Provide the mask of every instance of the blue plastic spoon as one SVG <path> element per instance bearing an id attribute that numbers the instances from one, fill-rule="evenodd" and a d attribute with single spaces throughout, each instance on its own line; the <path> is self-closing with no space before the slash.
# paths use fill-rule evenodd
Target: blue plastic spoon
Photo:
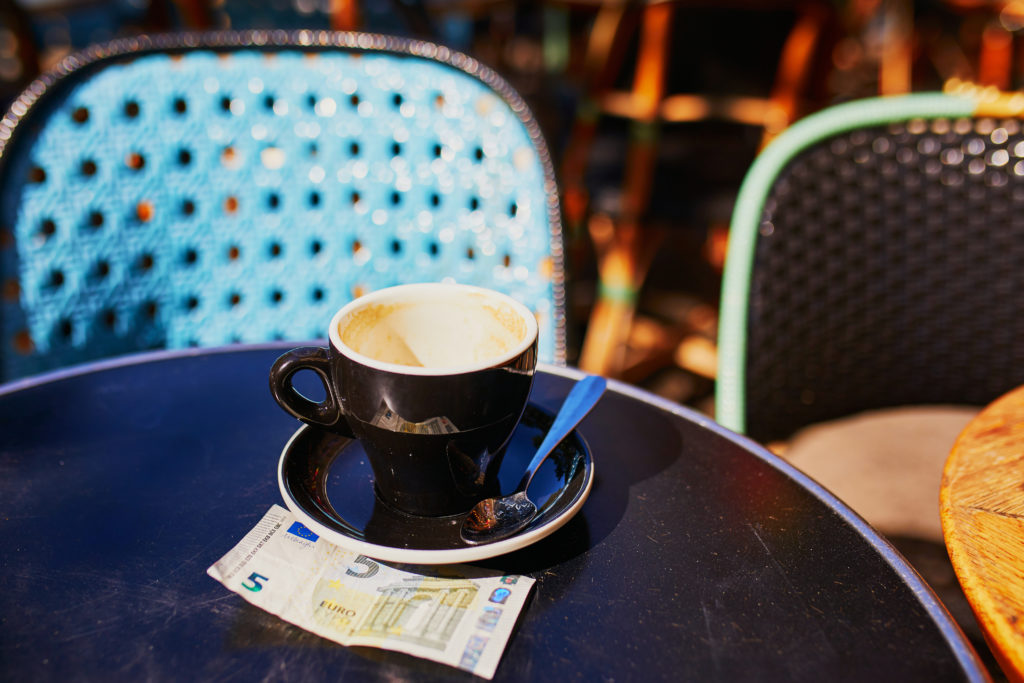
<path id="1" fill-rule="evenodd" d="M 559 443 L 569 434 L 590 411 L 605 391 L 606 379 L 596 376 L 588 376 L 576 383 L 566 398 L 547 433 L 514 492 L 505 496 L 486 499 L 476 504 L 465 519 L 461 528 L 461 536 L 464 542 L 474 545 L 489 543 L 513 535 L 528 525 L 537 514 L 537 506 L 527 497 L 527 490 L 534 475 Z"/>

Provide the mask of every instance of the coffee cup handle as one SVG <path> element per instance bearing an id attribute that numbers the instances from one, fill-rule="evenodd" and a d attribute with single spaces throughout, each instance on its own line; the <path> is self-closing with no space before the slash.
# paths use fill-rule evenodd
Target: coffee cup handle
<path id="1" fill-rule="evenodd" d="M 338 398 L 332 386 L 328 350 L 321 347 L 301 347 L 286 352 L 277 359 L 271 369 L 269 377 L 270 391 L 277 402 L 287 413 L 308 424 L 324 427 L 350 437 L 354 437 L 344 418 Z M 322 402 L 316 402 L 306 398 L 295 389 L 292 379 L 297 371 L 306 369 L 316 373 L 324 387 L 326 396 Z"/>

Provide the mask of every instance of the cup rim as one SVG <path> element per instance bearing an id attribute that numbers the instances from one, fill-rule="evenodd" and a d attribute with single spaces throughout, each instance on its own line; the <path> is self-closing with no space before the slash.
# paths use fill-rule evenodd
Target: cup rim
<path id="1" fill-rule="evenodd" d="M 510 296 L 499 291 L 473 285 L 454 283 L 423 282 L 393 286 L 373 291 L 351 301 L 335 313 L 331 320 L 328 336 L 332 347 L 343 355 L 365 366 L 395 374 L 429 376 L 446 376 L 464 374 L 502 365 L 516 358 L 536 343 L 539 333 L 539 327 L 536 317 L 528 307 Z M 427 291 L 452 290 L 458 289 L 468 293 L 475 292 L 502 301 L 520 314 L 528 329 L 522 341 L 504 354 L 473 363 L 463 365 L 432 368 L 399 364 L 380 361 L 360 353 L 344 343 L 341 338 L 339 326 L 342 319 L 354 311 L 369 305 L 398 297 L 411 290 Z"/>

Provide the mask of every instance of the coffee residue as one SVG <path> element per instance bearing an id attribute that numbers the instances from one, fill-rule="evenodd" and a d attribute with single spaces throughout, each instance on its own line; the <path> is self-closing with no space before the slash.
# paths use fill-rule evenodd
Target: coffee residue
<path id="1" fill-rule="evenodd" d="M 437 368 L 456 367 L 503 356 L 522 341 L 527 329 L 526 323 L 513 308 L 493 304 L 491 299 L 480 296 L 471 296 L 464 299 L 453 299 L 370 305 L 356 312 L 341 322 L 341 341 L 357 352 L 381 362 L 407 366 Z"/>

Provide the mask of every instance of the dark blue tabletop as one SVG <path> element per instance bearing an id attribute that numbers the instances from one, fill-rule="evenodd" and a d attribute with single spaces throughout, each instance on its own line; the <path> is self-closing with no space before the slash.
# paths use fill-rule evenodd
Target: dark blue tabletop
<path id="1" fill-rule="evenodd" d="M 206 569 L 239 541 L 280 497 L 275 474 L 281 448 L 299 425 L 275 404 L 267 388 L 267 372 L 284 345 L 142 355 L 0 387 L 0 677 L 11 680 L 258 680 L 467 680 L 473 676 L 444 666 L 385 651 L 338 646 L 262 612 L 206 575 Z M 531 575 L 537 582 L 494 680 L 807 680 L 983 680 L 986 676 L 972 649 L 931 592 L 895 551 L 828 493 L 764 450 L 693 412 L 615 382 L 580 428 L 592 450 L 598 480 L 581 513 L 554 534 L 529 548 L 479 564 Z M 546 366 L 536 380 L 532 402 L 555 410 L 577 373 Z"/>

